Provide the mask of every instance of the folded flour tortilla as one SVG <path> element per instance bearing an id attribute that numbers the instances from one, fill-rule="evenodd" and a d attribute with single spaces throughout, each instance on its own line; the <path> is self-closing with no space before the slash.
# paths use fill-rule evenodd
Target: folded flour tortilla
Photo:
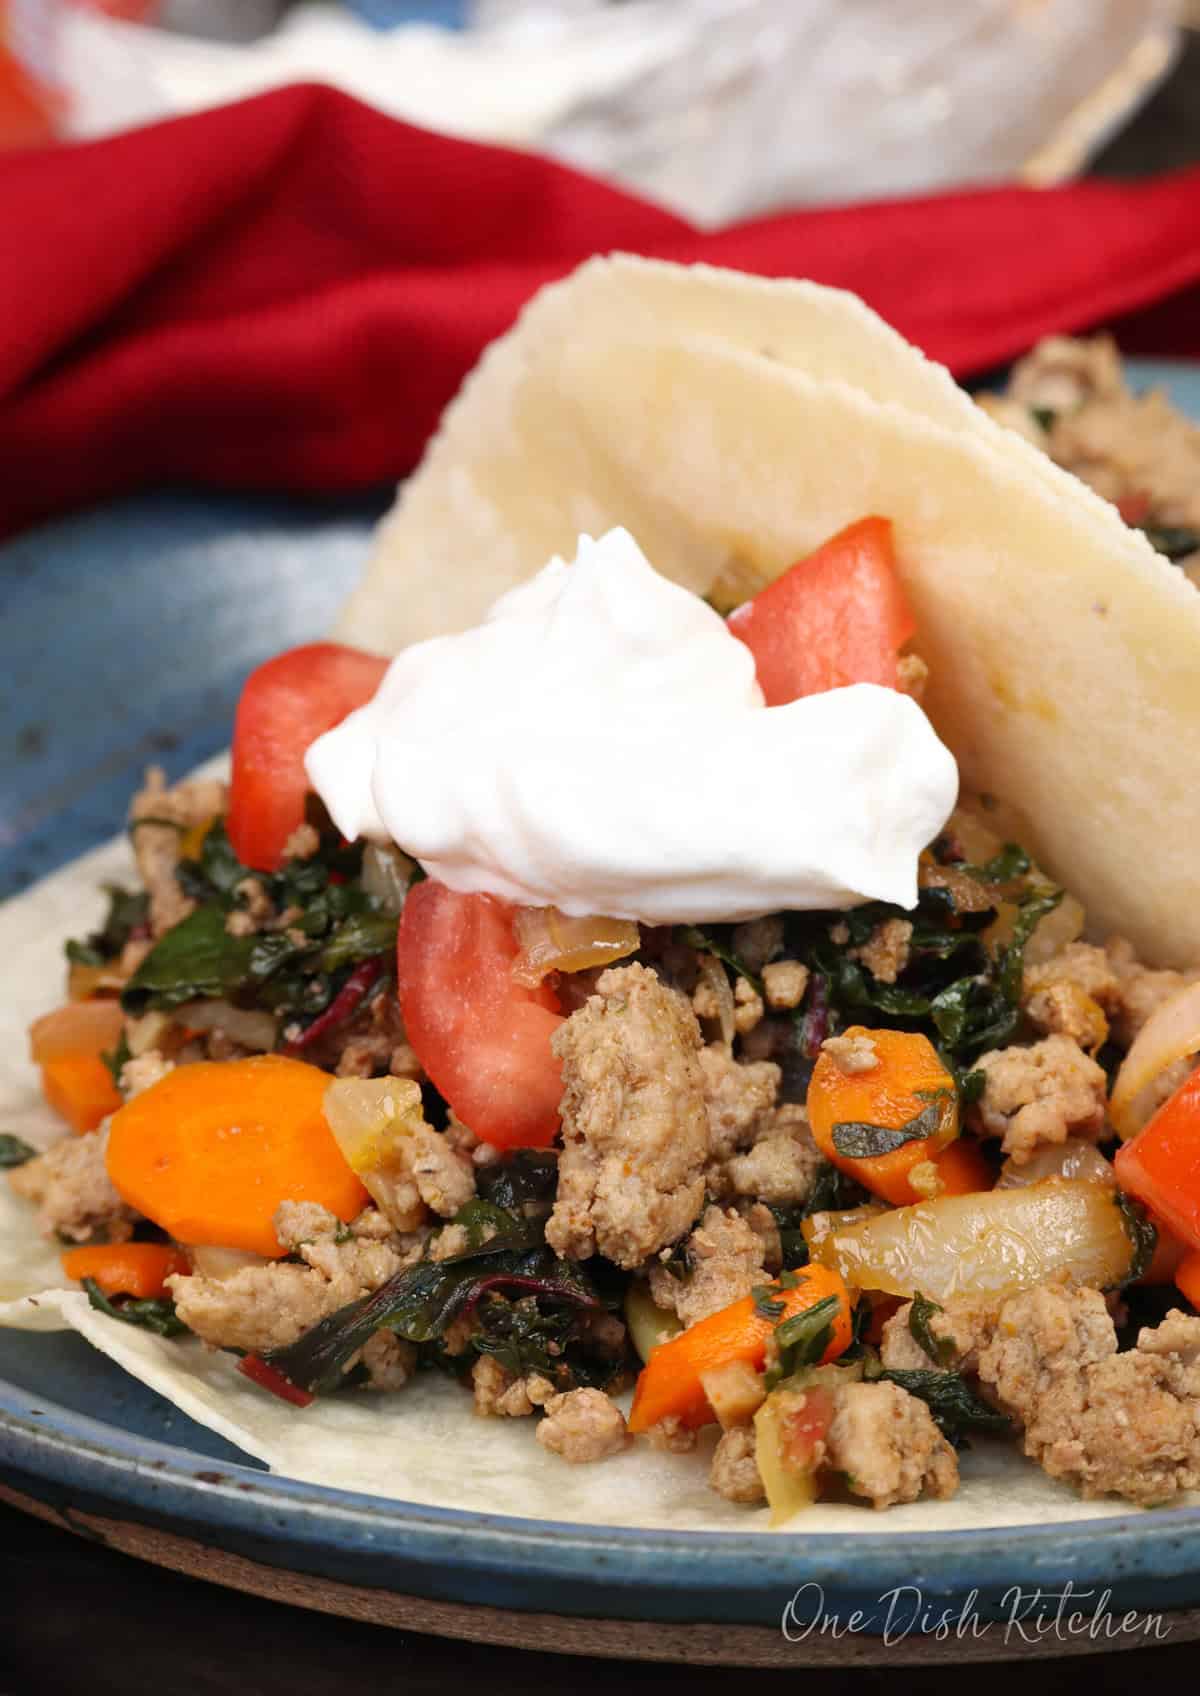
<path id="1" fill-rule="evenodd" d="M 594 262 L 533 300 L 513 331 L 487 351 L 380 531 L 373 559 L 339 626 L 343 639 L 390 653 L 410 641 L 476 623 L 493 599 L 559 552 L 570 558 L 578 534 L 625 524 L 660 570 L 729 607 L 846 524 L 871 512 L 894 519 L 901 572 L 918 621 L 916 648 L 932 667 L 925 705 L 971 789 L 1017 804 L 1031 821 L 1031 844 L 1041 862 L 1081 898 L 1097 933 L 1122 932 L 1152 965 L 1188 965 L 1200 958 L 1200 899 L 1191 846 L 1200 828 L 1200 797 L 1183 750 L 1200 746 L 1200 593 L 1104 500 L 979 410 L 949 379 L 851 296 L 805 283 L 774 282 L 618 257 Z"/>

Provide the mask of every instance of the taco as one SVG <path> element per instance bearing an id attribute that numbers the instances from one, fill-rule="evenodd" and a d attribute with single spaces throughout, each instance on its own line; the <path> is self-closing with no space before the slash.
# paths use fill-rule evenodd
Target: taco
<path id="1" fill-rule="evenodd" d="M 46 1098 L 81 1134 L 50 1145 L 36 1116 L 14 1126 L 0 1263 L 7 1324 L 73 1327 L 194 1417 L 290 1475 L 419 1501 L 606 1523 L 719 1527 L 751 1522 L 862 1530 L 864 1501 L 920 1528 L 1117 1511 L 1198 1488 L 1200 1198 L 1188 1152 L 1200 1135 L 1199 912 L 1187 841 L 1200 821 L 1182 757 L 1200 715 L 1200 596 L 1106 500 L 983 412 L 856 300 L 828 289 L 612 258 L 544 291 L 470 378 L 389 519 L 334 642 L 280 656 L 249 679 L 234 728 L 232 780 L 150 781 L 132 805 L 132 849 L 144 883 L 69 947 L 72 1000 L 32 1028 Z M 116 871 L 116 845 L 38 889 L 3 920 L 23 984 L 9 1021 L 52 1001 L 53 954 L 87 883 Z"/>

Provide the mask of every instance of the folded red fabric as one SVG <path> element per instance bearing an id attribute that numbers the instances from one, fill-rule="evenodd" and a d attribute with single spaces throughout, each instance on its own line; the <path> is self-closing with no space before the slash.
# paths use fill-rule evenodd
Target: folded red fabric
<path id="1" fill-rule="evenodd" d="M 348 491 L 400 476 L 413 466 L 442 409 L 486 342 L 508 326 L 529 294 L 591 254 L 616 249 L 835 283 L 857 291 L 911 339 L 962 374 L 1014 356 L 1042 334 L 1119 321 L 1128 347 L 1200 356 L 1200 170 L 1135 185 L 1090 182 L 1044 193 L 1010 188 L 771 216 L 708 234 L 628 194 L 537 157 L 441 137 L 404 125 L 327 88 L 302 86 L 102 141 L 4 158 L 0 178 L 0 533 L 88 501 L 165 482 L 316 492 Z"/>

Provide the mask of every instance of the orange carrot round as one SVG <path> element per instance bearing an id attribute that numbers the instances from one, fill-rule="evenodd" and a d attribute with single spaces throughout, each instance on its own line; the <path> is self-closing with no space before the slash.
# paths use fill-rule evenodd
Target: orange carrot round
<path id="1" fill-rule="evenodd" d="M 120 1108 L 122 1100 L 109 1069 L 98 1055 L 87 1053 L 63 1053 L 41 1065 L 42 1090 L 48 1105 L 64 1119 L 78 1135 L 95 1130 L 102 1120 Z"/>
<path id="2" fill-rule="evenodd" d="M 813 1137 L 828 1160 L 872 1192 L 901 1207 L 925 1199 L 909 1182 L 909 1174 L 916 1165 L 935 1160 L 958 1134 L 958 1099 L 954 1080 L 925 1036 L 893 1030 L 852 1027 L 844 1036 L 871 1042 L 876 1056 L 875 1063 L 857 1071 L 845 1071 L 831 1052 L 823 1049 L 814 1067 L 806 1103 Z M 913 1135 L 888 1152 L 870 1156 L 850 1155 L 844 1147 L 852 1131 L 888 1133 L 910 1130 L 925 1120 L 931 1127 L 921 1135 Z"/>
<path id="3" fill-rule="evenodd" d="M 70 1002 L 36 1019 L 29 1029 L 30 1053 L 34 1063 L 43 1064 L 67 1055 L 89 1054 L 97 1057 L 118 1048 L 125 1020 L 119 1002 L 116 998 L 95 998 Z"/>
<path id="4" fill-rule="evenodd" d="M 93 1279 L 106 1296 L 125 1295 L 140 1299 L 152 1299 L 166 1296 L 165 1278 L 176 1273 L 187 1273 L 190 1263 L 180 1250 L 169 1244 L 128 1242 L 123 1243 L 88 1245 L 65 1252 L 60 1258 L 66 1276 L 79 1281 Z"/>
<path id="5" fill-rule="evenodd" d="M 1200 1311 L 1200 1251 L 1193 1250 L 1182 1258 L 1175 1270 L 1174 1282 L 1192 1307 Z"/>
<path id="6" fill-rule="evenodd" d="M 271 1223 L 276 1209 L 283 1200 L 314 1201 L 348 1222 L 367 1204 L 367 1193 L 346 1162 L 325 1120 L 322 1103 L 330 1077 L 316 1066 L 274 1055 L 224 1062 L 202 1062 L 181 1066 L 126 1104 L 112 1119 L 107 1155 L 108 1174 L 121 1197 L 180 1242 L 235 1247 L 273 1258 L 283 1253 Z"/>
<path id="7" fill-rule="evenodd" d="M 822 1359 L 828 1363 L 847 1349 L 852 1339 L 850 1299 L 844 1282 L 836 1270 L 813 1264 L 796 1271 L 797 1284 L 789 1288 L 771 1287 L 771 1297 L 784 1305 L 777 1321 L 757 1312 L 753 1297 L 746 1297 L 703 1319 L 654 1349 L 638 1379 L 628 1426 L 633 1433 L 645 1432 L 664 1418 L 674 1415 L 694 1429 L 714 1419 L 701 1383 L 702 1374 L 735 1361 L 761 1368 L 765 1359 L 768 1340 L 778 1323 L 810 1308 L 832 1295 L 840 1302 L 832 1324 L 832 1337 Z"/>
<path id="8" fill-rule="evenodd" d="M 994 1187 L 995 1174 L 976 1141 L 969 1137 L 958 1137 L 933 1158 L 941 1186 L 939 1194 L 955 1196 L 989 1190 Z"/>

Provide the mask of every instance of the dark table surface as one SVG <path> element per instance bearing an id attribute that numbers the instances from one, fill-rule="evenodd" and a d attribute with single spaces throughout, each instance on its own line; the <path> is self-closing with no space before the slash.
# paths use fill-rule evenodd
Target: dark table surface
<path id="1" fill-rule="evenodd" d="M 618 1685 L 625 1690 L 660 1688 L 673 1669 L 460 1644 L 297 1610 L 150 1567 L 112 1550 L 0 1507 L 0 1696 L 291 1696 L 326 1696 L 349 1681 L 366 1692 L 440 1693 L 449 1682 L 486 1687 L 491 1696 L 526 1690 L 596 1692 Z M 1174 73 L 1129 127 L 1095 161 L 1098 174 L 1129 176 L 1200 162 L 1200 34 L 1190 34 Z M 999 1696 L 1017 1676 L 1028 1696 L 1087 1684 L 1094 1696 L 1123 1695 L 1136 1666 L 1122 1652 L 1074 1659 L 972 1666 L 967 1676 L 981 1696 Z M 869 1696 L 892 1674 L 885 1668 L 852 1672 L 753 1672 L 758 1692 L 793 1690 L 801 1678 L 808 1696 L 825 1696 L 848 1685 Z M 1170 1643 L 1137 1652 L 1136 1673 L 1141 1682 L 1181 1681 L 1195 1666 L 1196 1646 Z M 964 1671 L 949 1667 L 897 1669 L 905 1692 L 960 1696 Z M 748 1675 L 727 1670 L 690 1667 L 689 1686 L 700 1696 Z"/>

